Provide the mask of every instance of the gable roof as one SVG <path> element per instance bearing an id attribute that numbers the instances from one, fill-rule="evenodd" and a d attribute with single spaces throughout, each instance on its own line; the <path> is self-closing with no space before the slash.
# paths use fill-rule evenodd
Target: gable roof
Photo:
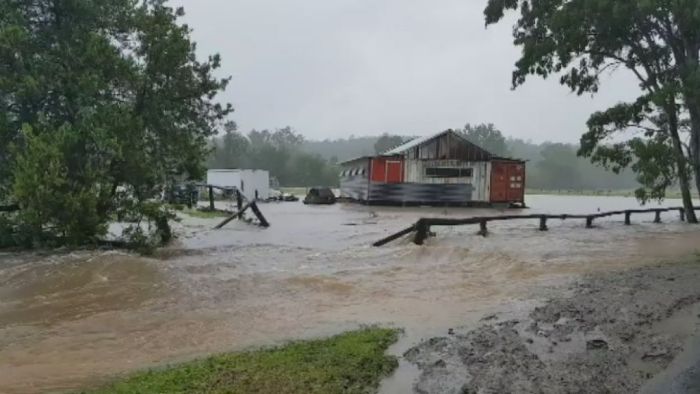
<path id="1" fill-rule="evenodd" d="M 382 156 L 391 156 L 403 154 L 407 151 L 431 141 L 432 140 L 444 136 L 442 135 L 451 134 L 461 139 L 467 143 L 485 152 L 487 156 L 493 157 L 496 156 L 481 147 L 468 140 L 463 134 L 456 132 L 451 129 L 446 130 L 435 134 L 421 137 L 417 138 L 398 146 L 382 154 Z"/>

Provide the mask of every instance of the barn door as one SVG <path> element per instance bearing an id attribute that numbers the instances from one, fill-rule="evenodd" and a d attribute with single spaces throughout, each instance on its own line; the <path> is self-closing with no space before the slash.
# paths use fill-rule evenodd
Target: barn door
<path id="1" fill-rule="evenodd" d="M 524 200 L 524 180 L 525 174 L 524 165 L 516 163 L 508 164 L 508 188 L 507 197 L 509 202 L 519 202 Z"/>
<path id="2" fill-rule="evenodd" d="M 500 162 L 492 162 L 491 181 L 491 191 L 490 202 L 507 202 L 508 192 L 508 167 L 506 163 Z"/>
<path id="3" fill-rule="evenodd" d="M 386 162 L 386 183 L 402 183 L 403 179 L 403 165 L 402 161 L 392 161 L 390 160 Z"/>

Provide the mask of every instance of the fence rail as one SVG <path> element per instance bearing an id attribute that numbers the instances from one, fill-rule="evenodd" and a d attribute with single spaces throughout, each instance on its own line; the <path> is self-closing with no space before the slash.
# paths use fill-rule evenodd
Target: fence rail
<path id="1" fill-rule="evenodd" d="M 595 219 L 620 215 L 624 215 L 625 219 L 625 225 L 631 225 L 631 218 L 632 214 L 650 213 L 655 213 L 654 223 L 661 223 L 661 213 L 668 212 L 678 211 L 680 216 L 680 221 L 685 221 L 685 209 L 682 207 L 673 207 L 669 208 L 634 209 L 603 212 L 592 214 L 561 214 L 557 215 L 549 214 L 490 216 L 463 218 L 454 219 L 450 218 L 421 218 L 413 225 L 374 243 L 373 246 L 377 247 L 385 245 L 415 231 L 415 234 L 413 242 L 418 245 L 422 245 L 427 238 L 431 235 L 431 226 L 446 226 L 479 225 L 479 230 L 478 234 L 484 236 L 488 236 L 488 223 L 496 221 L 521 220 L 539 220 L 539 231 L 548 231 L 547 221 L 551 219 L 556 220 L 579 219 L 585 220 L 586 228 L 592 228 Z M 695 210 L 700 210 L 698 206 Z"/>

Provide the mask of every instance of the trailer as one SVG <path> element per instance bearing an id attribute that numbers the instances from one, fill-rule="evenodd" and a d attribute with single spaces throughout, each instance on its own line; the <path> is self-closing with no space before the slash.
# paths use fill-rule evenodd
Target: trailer
<path id="1" fill-rule="evenodd" d="M 207 173 L 207 184 L 223 188 L 230 188 L 238 190 L 248 201 L 267 200 L 270 196 L 270 179 L 269 172 L 265 170 L 233 169 L 210 169 Z"/>

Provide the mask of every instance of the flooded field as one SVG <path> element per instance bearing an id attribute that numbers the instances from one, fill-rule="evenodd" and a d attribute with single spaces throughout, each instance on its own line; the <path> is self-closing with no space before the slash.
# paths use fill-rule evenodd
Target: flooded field
<path id="1" fill-rule="evenodd" d="M 370 243 L 410 225 L 419 217 L 461 217 L 514 213 L 480 209 L 385 208 L 344 205 L 313 207 L 294 202 L 260 205 L 273 227 L 265 230 L 235 221 L 220 231 L 211 230 L 217 220 L 187 218 L 178 226 L 182 235 L 176 244 L 151 259 L 118 252 L 0 253 L 0 392 L 16 393 L 70 390 L 101 382 L 118 373 L 188 359 L 210 353 L 278 343 L 285 340 L 331 334 L 363 324 L 382 323 L 405 328 L 407 336 L 397 347 L 408 347 L 420 339 L 476 320 L 488 312 L 524 309 L 543 299 L 552 287 L 588 272 L 614 270 L 686 256 L 700 247 L 700 231 L 679 221 L 677 212 L 664 214 L 662 224 L 652 224 L 653 214 L 632 216 L 634 226 L 624 227 L 621 217 L 598 220 L 596 229 L 585 229 L 583 220 L 549 221 L 550 232 L 537 232 L 538 223 L 522 221 L 489 224 L 490 237 L 477 237 L 475 227 L 433 228 L 437 235 L 420 248 L 405 239 L 381 248 L 372 248 Z M 634 199 L 618 197 L 580 197 L 528 196 L 529 213 L 589 213 L 638 207 Z M 399 375 L 384 386 L 384 392 L 400 392 L 411 384 L 406 375 Z M 664 205 L 679 206 L 679 201 L 668 200 Z"/>

